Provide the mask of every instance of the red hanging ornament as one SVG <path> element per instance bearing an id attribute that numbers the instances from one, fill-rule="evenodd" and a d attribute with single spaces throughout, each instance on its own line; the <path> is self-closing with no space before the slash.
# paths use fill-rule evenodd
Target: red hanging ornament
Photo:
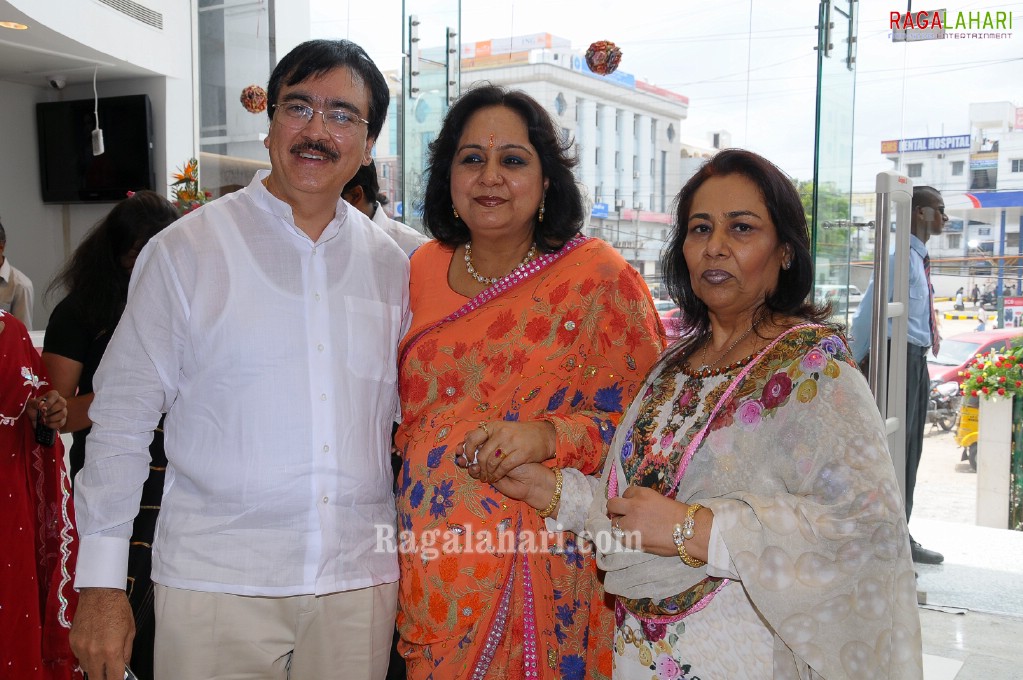
<path id="1" fill-rule="evenodd" d="M 599 40 L 591 44 L 585 53 L 586 64 L 592 72 L 601 75 L 607 75 L 613 73 L 618 67 L 621 60 L 622 54 L 621 50 L 613 42 L 605 40 Z"/>
<path id="2" fill-rule="evenodd" d="M 260 85 L 251 85 L 244 88 L 241 94 L 240 99 L 241 103 L 246 110 L 253 114 L 260 113 L 266 110 L 267 104 L 267 93 Z"/>

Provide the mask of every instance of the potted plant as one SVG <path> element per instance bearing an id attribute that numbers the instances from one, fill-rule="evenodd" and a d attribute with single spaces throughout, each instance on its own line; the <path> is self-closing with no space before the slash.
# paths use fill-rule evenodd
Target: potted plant
<path id="1" fill-rule="evenodd" d="M 211 200 L 212 194 L 208 191 L 200 189 L 198 162 L 196 158 L 190 158 L 181 170 L 173 175 L 174 180 L 171 185 L 174 198 L 172 202 L 178 210 L 181 215 L 185 215 Z"/>
<path id="2" fill-rule="evenodd" d="M 979 398 L 980 404 L 977 467 L 978 474 L 977 493 L 977 524 L 1023 531 L 1023 343 L 1000 351 L 994 350 L 978 357 L 968 365 L 963 373 L 963 396 Z"/>

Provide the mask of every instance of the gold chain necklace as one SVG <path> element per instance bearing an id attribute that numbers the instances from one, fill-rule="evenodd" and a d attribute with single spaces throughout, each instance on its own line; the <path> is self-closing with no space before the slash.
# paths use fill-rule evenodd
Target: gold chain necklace
<path id="1" fill-rule="evenodd" d="M 754 324 L 746 331 L 721 354 L 713 363 L 709 364 L 707 362 L 707 352 L 710 342 L 709 338 L 705 344 L 702 353 L 702 361 L 703 363 L 700 369 L 700 371 L 710 369 L 717 365 L 720 361 L 730 354 L 730 352 L 750 334 L 756 326 L 758 324 Z"/>
<path id="2" fill-rule="evenodd" d="M 481 284 L 488 285 L 492 285 L 498 282 L 502 277 L 486 277 L 477 272 L 473 264 L 471 258 L 471 240 L 465 244 L 465 250 L 464 259 L 467 271 L 472 278 Z M 509 274 L 525 266 L 536 257 L 537 249 L 535 241 L 531 246 L 524 258 Z"/>

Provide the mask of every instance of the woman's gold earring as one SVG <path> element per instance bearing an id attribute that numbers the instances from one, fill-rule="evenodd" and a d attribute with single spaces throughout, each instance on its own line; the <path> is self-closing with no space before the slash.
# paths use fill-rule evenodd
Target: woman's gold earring
<path id="1" fill-rule="evenodd" d="M 545 199 L 543 199 L 540 205 L 538 215 L 538 223 L 542 223 L 544 218 L 545 212 Z"/>
<path id="2" fill-rule="evenodd" d="M 460 216 L 457 210 L 453 205 L 452 208 L 453 215 L 456 220 L 460 219 Z"/>

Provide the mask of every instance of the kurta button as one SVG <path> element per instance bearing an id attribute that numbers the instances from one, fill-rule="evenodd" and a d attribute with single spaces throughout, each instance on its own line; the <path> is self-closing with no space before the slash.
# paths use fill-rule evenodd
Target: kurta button
<path id="1" fill-rule="evenodd" d="M 319 293 L 315 293 L 314 296 L 315 300 L 318 301 L 322 298 L 321 297 Z"/>
<path id="2" fill-rule="evenodd" d="M 325 452 L 329 452 L 330 448 L 329 445 L 325 444 L 323 447 L 323 451 Z"/>
<path id="3" fill-rule="evenodd" d="M 322 503 L 327 504 L 329 499 L 327 498 L 329 497 L 325 496 L 322 499 Z"/>
<path id="4" fill-rule="evenodd" d="M 317 349 L 322 352 L 324 349 L 324 345 L 321 343 L 317 345 Z"/>
<path id="5" fill-rule="evenodd" d="M 325 393 L 320 395 L 320 399 L 321 401 L 325 401 L 327 400 L 327 396 Z"/>

